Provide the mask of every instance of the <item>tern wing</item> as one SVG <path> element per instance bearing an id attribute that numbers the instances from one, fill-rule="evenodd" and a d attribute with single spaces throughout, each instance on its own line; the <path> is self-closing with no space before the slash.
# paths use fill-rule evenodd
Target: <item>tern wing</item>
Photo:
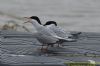
<path id="1" fill-rule="evenodd" d="M 56 33 L 57 36 L 64 38 L 68 38 L 69 34 L 63 29 L 59 27 L 52 25 L 47 25 L 49 26 L 45 27 L 50 29 L 55 33 Z"/>
<path id="2" fill-rule="evenodd" d="M 63 39 L 64 40 L 68 39 L 69 36 L 71 36 L 64 31 L 64 30 L 59 27 L 53 25 L 49 25 L 45 27 L 49 30 L 51 30 L 50 33 L 55 37 L 59 39 Z"/>

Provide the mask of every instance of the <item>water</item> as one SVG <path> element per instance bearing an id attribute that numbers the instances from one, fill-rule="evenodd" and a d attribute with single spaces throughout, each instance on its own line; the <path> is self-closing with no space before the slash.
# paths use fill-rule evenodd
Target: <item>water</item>
<path id="1" fill-rule="evenodd" d="M 43 24 L 47 21 L 50 20 L 54 20 L 58 22 L 59 26 L 63 27 L 64 28 L 69 31 L 84 31 L 88 32 L 86 31 L 93 32 L 100 32 L 99 29 L 100 29 L 99 25 L 100 27 L 100 21 L 99 23 L 100 19 L 99 20 L 100 16 L 100 0 L 52 0 L 54 1 L 48 0 L 9 0 L 11 1 L 4 0 L 0 0 L 0 20 L 1 26 L 6 22 L 9 20 L 15 20 L 19 23 L 21 24 L 24 21 L 19 21 L 19 18 L 17 17 L 21 17 L 35 15 L 39 16 Z M 30 28 L 29 26 L 28 28 L 33 29 L 31 24 Z M 29 23 L 28 25 L 30 25 Z"/>

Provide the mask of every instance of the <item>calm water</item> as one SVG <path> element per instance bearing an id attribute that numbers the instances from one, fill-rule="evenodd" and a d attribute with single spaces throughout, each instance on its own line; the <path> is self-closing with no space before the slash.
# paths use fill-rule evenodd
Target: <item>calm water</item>
<path id="1" fill-rule="evenodd" d="M 0 0 L 0 21 L 1 25 L 3 24 L 9 20 L 15 20 L 21 24 L 23 21 L 20 20 L 19 22 L 18 17 L 22 17 L 27 16 L 35 15 L 39 16 L 42 22 L 43 23 L 44 23 L 49 20 L 54 20 L 58 22 L 59 26 L 64 27 L 62 28 L 66 28 L 66 30 L 82 31 L 99 32 L 100 26 L 100 0 Z M 32 29 L 32 25 L 29 27 L 28 28 Z"/>

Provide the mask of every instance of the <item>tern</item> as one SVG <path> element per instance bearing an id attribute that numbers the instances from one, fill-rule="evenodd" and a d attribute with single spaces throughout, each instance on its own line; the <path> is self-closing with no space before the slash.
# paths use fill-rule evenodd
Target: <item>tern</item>
<path id="1" fill-rule="evenodd" d="M 36 16 L 32 16 L 30 17 L 24 17 L 27 18 L 27 21 L 23 23 L 31 23 L 33 25 L 37 32 L 33 34 L 35 35 L 34 36 L 41 44 L 42 42 L 42 46 L 41 50 L 42 50 L 44 45 L 48 46 L 45 48 L 47 50 L 49 45 L 51 45 L 51 46 L 57 42 L 57 41 L 61 40 L 65 40 L 66 39 L 58 36 L 51 30 L 42 25 L 38 17 Z M 34 20 L 35 19 L 37 20 Z"/>
<path id="2" fill-rule="evenodd" d="M 51 29 L 49 30 L 53 30 L 53 32 L 55 32 L 57 36 L 67 39 L 65 40 L 59 40 L 58 42 L 58 46 L 64 42 L 72 42 L 77 40 L 70 38 L 68 38 L 73 36 L 71 34 L 66 32 L 65 30 L 58 26 L 57 27 L 57 23 L 54 21 L 48 21 L 43 25 L 47 27 L 45 28 Z"/>

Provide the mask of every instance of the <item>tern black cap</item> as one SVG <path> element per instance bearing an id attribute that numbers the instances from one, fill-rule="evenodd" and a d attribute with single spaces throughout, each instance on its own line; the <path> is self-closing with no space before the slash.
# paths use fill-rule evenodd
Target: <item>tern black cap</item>
<path id="1" fill-rule="evenodd" d="M 40 17 L 34 16 L 30 16 L 32 17 L 28 17 L 35 20 L 40 24 L 41 24 L 41 22 L 39 18 Z"/>
<path id="2" fill-rule="evenodd" d="M 44 25 L 44 26 L 48 25 L 53 24 L 56 26 L 57 26 L 57 23 L 54 21 L 47 21 Z"/>

